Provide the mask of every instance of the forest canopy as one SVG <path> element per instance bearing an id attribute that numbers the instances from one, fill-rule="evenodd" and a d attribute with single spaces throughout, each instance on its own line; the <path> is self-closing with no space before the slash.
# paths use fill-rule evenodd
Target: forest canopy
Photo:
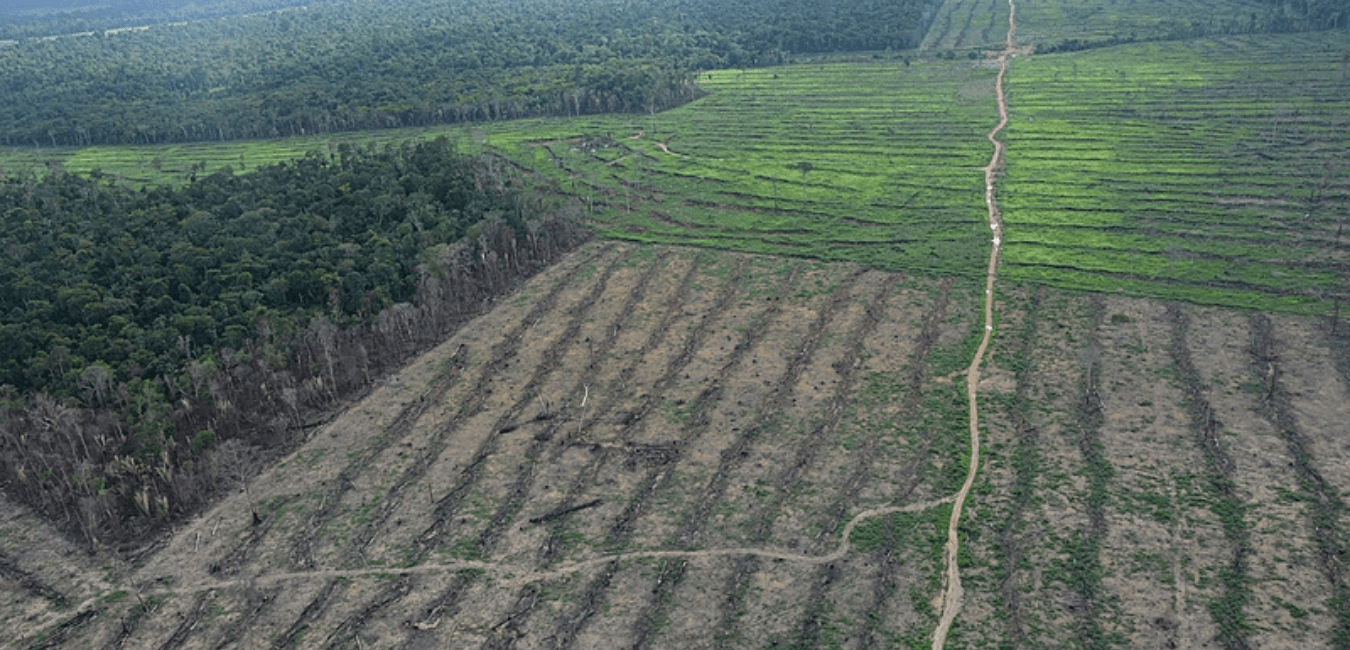
<path id="1" fill-rule="evenodd" d="M 543 115 L 659 110 L 697 97 L 692 73 L 705 69 L 782 63 L 796 53 L 914 48 L 935 14 L 939 0 L 756 0 L 736 3 L 702 0 L 410 0 L 398 3 L 340 2 L 125 31 L 46 39 L 24 38 L 0 49 L 0 146 L 45 146 L 174 142 L 268 137 Z"/>
<path id="2" fill-rule="evenodd" d="M 318 4 L 327 0 L 110 0 L 79 2 L 52 0 L 19 0 L 0 6 L 0 39 L 17 39 L 81 33 L 165 23 L 208 19 L 241 14 L 271 11 Z"/>
<path id="3" fill-rule="evenodd" d="M 0 349 L 0 486 L 89 541 L 128 539 L 196 508 L 229 480 L 225 455 L 261 457 L 302 437 L 308 414 L 337 403 L 426 345 L 437 341 L 482 305 L 587 237 L 585 227 L 562 207 L 524 190 L 510 167 L 492 158 L 468 159 L 442 139 L 376 151 L 347 147 L 239 175 L 223 170 L 177 188 L 131 190 L 97 174 L 90 179 L 52 169 L 44 176 L 1 180 Z"/>

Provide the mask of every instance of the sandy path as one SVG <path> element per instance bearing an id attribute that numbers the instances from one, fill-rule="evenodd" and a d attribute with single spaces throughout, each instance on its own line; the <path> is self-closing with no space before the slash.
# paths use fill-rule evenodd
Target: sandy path
<path id="1" fill-rule="evenodd" d="M 865 520 L 890 514 L 922 511 L 953 502 L 953 496 L 943 499 L 900 506 L 891 506 L 867 510 L 857 514 L 845 525 L 839 545 L 830 553 L 822 555 L 808 555 L 779 550 L 744 547 L 690 551 L 668 550 L 637 551 L 602 556 L 562 565 L 546 571 L 535 570 L 529 566 L 487 561 L 465 561 L 446 563 L 430 563 L 402 568 L 381 567 L 345 570 L 341 569 L 270 573 L 226 580 L 208 580 L 177 588 L 147 589 L 140 593 L 146 595 L 191 594 L 202 590 L 242 586 L 248 584 L 259 585 L 342 577 L 349 578 L 376 575 L 437 573 L 464 570 L 478 570 L 493 575 L 498 583 L 516 587 L 530 583 L 557 579 L 573 573 L 624 560 L 685 558 L 690 559 L 743 556 L 753 556 L 808 565 L 818 565 L 837 561 L 846 555 L 851 548 L 850 539 L 855 528 Z M 92 607 L 95 598 L 80 605 L 79 610 Z"/>
<path id="2" fill-rule="evenodd" d="M 993 234 L 986 274 L 986 288 L 984 304 L 984 335 L 966 373 L 969 415 L 970 461 L 964 483 L 954 498 L 943 556 L 944 570 L 944 588 L 939 598 L 941 617 L 934 633 L 932 646 L 933 650 L 942 650 L 951 625 L 962 606 L 963 592 L 957 559 L 959 548 L 958 527 L 964 504 L 978 471 L 980 446 L 977 395 L 981 365 L 989 345 L 993 329 L 993 294 L 1001 245 L 1002 221 L 994 196 L 994 183 L 997 171 L 1003 162 L 1005 146 L 996 136 L 1009 124 L 1004 82 L 1009 60 L 1025 50 L 1018 49 L 1014 42 L 1016 8 L 1013 0 L 1009 0 L 1009 26 L 1004 49 L 997 57 L 999 70 L 996 81 L 996 94 L 999 122 L 986 136 L 995 148 L 988 164 L 983 168 L 986 184 L 985 200 L 988 212 L 988 222 Z"/>
<path id="3" fill-rule="evenodd" d="M 683 155 L 671 151 L 666 142 L 653 141 L 653 144 L 666 154 L 677 157 Z M 640 139 L 645 135 L 645 131 L 640 131 L 636 134 L 630 136 L 630 139 Z"/>

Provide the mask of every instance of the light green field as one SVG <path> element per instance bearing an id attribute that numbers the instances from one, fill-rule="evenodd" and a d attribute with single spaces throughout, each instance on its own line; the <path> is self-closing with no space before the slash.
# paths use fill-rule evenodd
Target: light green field
<path id="1" fill-rule="evenodd" d="M 921 46 L 925 50 L 958 50 L 981 49 L 992 51 L 1002 50 L 1008 26 L 1009 7 L 1007 0 L 949 0 L 943 3 Z"/>
<path id="2" fill-rule="evenodd" d="M 1343 34 L 1245 37 L 1160 44 L 1143 44 L 1017 60 L 1011 73 L 1007 172 L 999 188 L 1007 225 L 1006 276 L 1081 288 L 1257 308 L 1326 313 L 1331 296 L 1347 292 L 1347 239 L 1337 235 L 1346 224 L 1350 179 L 1345 168 L 1350 142 L 1350 87 L 1342 60 L 1347 44 Z"/>
<path id="3" fill-rule="evenodd" d="M 1071 39 L 1088 42 L 1139 40 L 1144 41 L 1191 38 L 1198 36 L 1245 32 L 1263 28 L 1262 20 L 1270 14 L 1270 4 L 1250 0 L 1210 0 L 1202 2 L 1190 0 L 1039 0 L 1018 3 L 1018 40 L 1022 43 L 1046 47 Z"/>
<path id="4" fill-rule="evenodd" d="M 1168 0 L 1038 0 L 1017 3 L 1018 43 L 1043 49 L 1073 40 L 1095 44 L 1114 42 L 1169 40 L 1221 34 L 1243 33 L 1261 29 L 1270 13 L 1270 5 L 1252 0 L 1214 0 L 1205 2 Z M 1007 29 L 1009 8 L 1007 0 L 949 0 L 942 5 L 922 45 L 923 50 L 1001 50 Z"/>
<path id="5" fill-rule="evenodd" d="M 909 268 L 968 274 L 978 270 L 983 226 L 979 168 L 988 152 L 977 134 L 992 118 L 992 71 L 968 64 L 884 64 L 868 65 L 810 65 L 765 70 L 715 72 L 700 81 L 713 95 L 685 108 L 624 123 L 598 123 L 585 131 L 572 124 L 543 137 L 538 132 L 486 133 L 493 145 L 559 182 L 563 188 L 604 204 L 595 218 L 606 235 L 630 239 L 863 261 L 887 269 Z"/>

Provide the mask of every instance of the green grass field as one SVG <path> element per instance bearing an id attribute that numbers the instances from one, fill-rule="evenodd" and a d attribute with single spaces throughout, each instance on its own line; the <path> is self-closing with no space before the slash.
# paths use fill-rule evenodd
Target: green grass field
<path id="1" fill-rule="evenodd" d="M 1319 313 L 1329 308 L 1329 296 L 1346 293 L 1347 249 L 1341 230 L 1350 219 L 1345 207 L 1350 191 L 1345 152 L 1350 148 L 1350 86 L 1343 61 L 1346 43 L 1342 34 L 1242 37 L 1161 44 L 1139 44 L 1065 55 L 1040 56 L 1015 62 L 1009 88 L 1012 121 L 1008 130 L 1009 155 L 999 197 L 1007 222 L 1006 277 L 1049 282 L 1057 285 L 1257 308 Z"/>
<path id="2" fill-rule="evenodd" d="M 1244 33 L 1263 29 L 1271 11 L 1269 4 L 1248 0 L 1214 0 L 1179 2 L 1175 0 L 1041 0 L 1018 3 L 1018 43 L 1044 49 L 1071 41 L 1092 45 L 1116 42 L 1170 40 L 1222 34 Z M 949 0 L 943 4 L 922 44 L 924 50 L 997 50 L 1002 48 L 1008 25 L 1008 2 L 1004 0 Z"/>
<path id="3" fill-rule="evenodd" d="M 915 63 L 809 65 L 765 70 L 715 72 L 700 81 L 713 94 L 693 106 L 584 132 L 574 127 L 540 138 L 504 140 L 490 133 L 492 143 L 558 181 L 563 189 L 591 197 L 605 205 L 595 218 L 607 235 L 643 241 L 706 245 L 747 251 L 783 253 L 829 259 L 854 259 L 888 269 L 909 268 L 968 274 L 977 271 L 983 219 L 978 169 L 987 153 L 977 134 L 992 118 L 992 71 L 965 64 Z"/>
<path id="4" fill-rule="evenodd" d="M 1269 5 L 1251 0 L 1219 0 L 1180 2 L 1173 0 L 1075 0 L 1071 2 L 1027 2 L 1018 4 L 1019 42 L 1047 46 L 1071 39 L 1087 42 L 1100 42 L 1112 40 L 1133 40 L 1146 41 L 1188 38 L 1198 36 L 1249 31 L 1254 27 L 1261 28 L 1260 22 L 1253 24 L 1253 15 L 1260 19 L 1270 13 Z"/>

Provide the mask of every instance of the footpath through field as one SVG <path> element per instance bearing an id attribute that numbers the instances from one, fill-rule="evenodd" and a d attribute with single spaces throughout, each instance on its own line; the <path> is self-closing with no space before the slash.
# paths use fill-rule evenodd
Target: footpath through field
<path id="1" fill-rule="evenodd" d="M 1029 50 L 1016 47 L 1014 40 L 1016 7 L 1013 0 L 1009 0 L 1009 26 L 1004 49 L 996 58 L 999 68 L 995 89 L 999 120 L 986 136 L 994 148 L 989 163 L 982 168 L 985 176 L 985 199 L 992 238 L 986 273 L 986 287 L 984 299 L 984 331 L 980 344 L 965 374 L 968 399 L 970 445 L 969 464 L 965 481 L 953 501 L 943 556 L 944 570 L 944 587 L 939 599 L 941 616 L 933 637 L 932 650 L 942 650 L 951 625 L 962 606 L 963 592 L 957 559 L 959 548 L 958 527 L 964 504 L 975 479 L 980 459 L 980 441 L 977 396 L 981 365 L 993 332 L 993 293 L 1002 241 L 1002 226 L 1001 215 L 995 199 L 994 184 L 997 172 L 1003 162 L 1005 145 L 997 136 L 1009 123 L 1004 81 L 1010 59 Z"/>

